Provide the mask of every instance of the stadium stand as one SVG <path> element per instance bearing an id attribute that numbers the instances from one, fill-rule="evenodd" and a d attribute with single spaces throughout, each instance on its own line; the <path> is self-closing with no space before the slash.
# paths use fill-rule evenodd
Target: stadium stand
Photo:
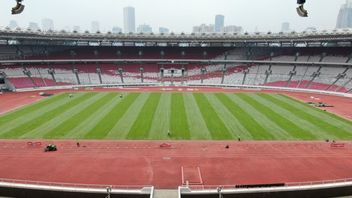
<path id="1" fill-rule="evenodd" d="M 162 59 L 196 59 L 219 60 L 250 60 L 283 61 L 297 62 L 297 65 L 257 65 L 213 64 L 203 65 L 191 63 L 169 65 L 157 64 L 142 64 L 138 63 L 132 64 L 90 63 L 83 64 L 61 63 L 53 65 L 34 64 L 20 65 L 0 65 L 0 72 L 4 72 L 9 83 L 17 89 L 35 87 L 47 87 L 61 85 L 89 85 L 131 83 L 139 83 L 143 82 L 151 83 L 179 82 L 213 84 L 258 85 L 284 87 L 348 92 L 352 87 L 352 76 L 351 69 L 341 66 L 325 66 L 313 65 L 303 66 L 298 63 L 316 62 L 330 63 L 343 63 L 350 61 L 348 52 L 335 49 L 316 49 L 304 48 L 298 54 L 291 49 L 276 49 L 269 53 L 266 48 L 253 50 L 250 56 L 247 48 L 228 49 L 224 48 L 196 48 L 148 47 L 144 48 L 130 47 L 122 47 L 114 49 L 107 47 L 84 47 L 53 49 L 43 54 L 41 47 L 37 49 L 23 47 L 19 49 L 26 54 L 25 59 L 35 60 L 95 59 Z M 167 69 L 180 70 L 184 68 L 184 76 L 162 76 L 161 69 Z M 6 55 L 16 57 L 16 51 L 12 48 L 8 46 Z"/>

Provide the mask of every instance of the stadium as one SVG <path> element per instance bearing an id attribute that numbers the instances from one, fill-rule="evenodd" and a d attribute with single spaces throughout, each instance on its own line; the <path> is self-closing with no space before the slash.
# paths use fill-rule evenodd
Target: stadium
<path id="1" fill-rule="evenodd" d="M 352 143 L 352 33 L 347 30 L 312 32 L 221 34 L 174 34 L 88 33 L 53 31 L 45 32 L 19 29 L 0 29 L 0 190 L 0 196 L 11 197 L 222 197 L 336 197 L 352 195 Z M 42 152 L 47 145 L 55 145 L 55 152 Z"/>

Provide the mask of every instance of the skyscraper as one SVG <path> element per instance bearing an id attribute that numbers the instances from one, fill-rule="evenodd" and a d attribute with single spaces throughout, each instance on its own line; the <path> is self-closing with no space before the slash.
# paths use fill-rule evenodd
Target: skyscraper
<path id="1" fill-rule="evenodd" d="M 215 18 L 215 32 L 222 32 L 224 27 L 224 16 L 222 15 L 216 15 Z"/>
<path id="2" fill-rule="evenodd" d="M 93 21 L 91 24 L 91 31 L 92 33 L 96 33 L 100 31 L 100 25 L 98 21 Z"/>
<path id="3" fill-rule="evenodd" d="M 124 32 L 126 33 L 133 32 L 134 34 L 135 30 L 135 9 L 132 7 L 126 7 L 123 9 L 124 19 Z"/>
<path id="4" fill-rule="evenodd" d="M 346 3 L 341 6 L 338 16 L 337 21 L 336 28 L 352 28 L 352 0 L 346 0 Z"/>
<path id="5" fill-rule="evenodd" d="M 54 30 L 54 24 L 53 20 L 47 18 L 43 18 L 45 19 L 42 19 L 42 30 L 45 31 Z"/>

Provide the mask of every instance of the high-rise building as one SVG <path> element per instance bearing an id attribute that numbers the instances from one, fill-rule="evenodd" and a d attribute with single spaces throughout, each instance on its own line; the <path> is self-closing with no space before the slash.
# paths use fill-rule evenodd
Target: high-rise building
<path id="1" fill-rule="evenodd" d="M 199 25 L 201 26 L 194 26 L 193 29 L 193 33 L 213 33 L 214 31 L 214 25 L 212 24 L 208 25 L 204 24 Z"/>
<path id="2" fill-rule="evenodd" d="M 92 33 L 96 33 L 100 31 L 100 25 L 98 21 L 93 21 L 91 24 L 91 31 Z"/>
<path id="3" fill-rule="evenodd" d="M 17 22 L 15 20 L 11 20 L 9 23 L 8 27 L 12 29 L 16 29 L 18 26 Z"/>
<path id="4" fill-rule="evenodd" d="M 137 31 L 139 33 L 152 33 L 152 27 L 150 25 L 144 24 L 142 24 L 138 26 Z"/>
<path id="5" fill-rule="evenodd" d="M 337 21 L 336 28 L 352 28 L 352 0 L 346 0 L 346 3 L 341 6 L 338 16 Z"/>
<path id="6" fill-rule="evenodd" d="M 54 30 L 54 23 L 52 19 L 45 18 L 43 19 L 42 20 L 42 30 L 45 31 Z"/>
<path id="7" fill-rule="evenodd" d="M 123 9 L 124 25 L 124 32 L 126 33 L 130 33 L 130 32 L 134 33 L 135 31 L 135 9 L 132 7 L 126 7 Z"/>
<path id="8" fill-rule="evenodd" d="M 281 27 L 281 31 L 284 32 L 289 32 L 290 30 L 290 23 L 286 22 L 285 22 L 283 23 L 282 23 Z"/>
<path id="9" fill-rule="evenodd" d="M 226 26 L 223 28 L 223 32 L 226 33 L 237 33 L 239 34 L 243 32 L 243 28 L 241 26 L 229 25 L 230 26 Z"/>
<path id="10" fill-rule="evenodd" d="M 164 27 L 159 27 L 159 33 L 168 34 L 169 33 L 169 29 Z"/>
<path id="11" fill-rule="evenodd" d="M 40 29 L 38 23 L 32 22 L 30 22 L 28 28 L 32 30 L 32 31 L 36 31 Z"/>
<path id="12" fill-rule="evenodd" d="M 112 33 L 118 33 L 122 32 L 122 28 L 118 27 L 119 26 L 114 26 L 112 29 Z"/>
<path id="13" fill-rule="evenodd" d="M 215 32 L 222 32 L 224 27 L 224 16 L 222 15 L 216 15 L 215 18 Z"/>

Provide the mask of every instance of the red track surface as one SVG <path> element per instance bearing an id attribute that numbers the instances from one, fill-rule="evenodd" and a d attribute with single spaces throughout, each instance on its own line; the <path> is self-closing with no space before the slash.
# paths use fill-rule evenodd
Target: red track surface
<path id="1" fill-rule="evenodd" d="M 225 142 L 211 141 L 185 141 L 169 142 L 173 148 L 159 148 L 163 142 L 157 141 L 87 141 L 81 142 L 81 147 L 77 147 L 75 141 L 53 141 L 58 145 L 59 151 L 52 153 L 44 153 L 42 148 L 47 142 L 43 142 L 41 147 L 28 146 L 26 141 L 1 140 L 0 145 L 0 178 L 21 179 L 39 181 L 113 185 L 153 185 L 159 188 L 175 188 L 185 182 L 208 185 L 256 184 L 261 183 L 294 182 L 314 181 L 347 178 L 352 178 L 352 143 L 346 141 L 343 148 L 331 148 L 330 143 L 322 142 L 241 142 L 229 141 Z M 352 99 L 333 96 L 303 93 L 280 92 L 304 101 L 318 101 L 328 103 L 336 106 L 327 110 L 351 119 Z M 27 93 L 8 93 L 0 96 L 0 114 L 40 99 L 37 92 Z M 139 88 L 135 89 L 97 89 L 93 91 L 163 91 L 173 92 L 177 91 L 204 92 L 257 92 L 232 89 L 211 88 L 173 89 L 155 88 Z M 273 91 L 266 91 L 272 93 L 277 93 Z M 227 144 L 230 148 L 226 149 Z"/>
<path id="2" fill-rule="evenodd" d="M 93 184 L 134 185 L 154 185 L 158 188 L 175 188 L 182 184 L 181 166 L 189 170 L 185 172 L 184 179 L 190 178 L 189 183 L 198 183 L 202 181 L 204 185 L 256 184 L 261 183 L 292 182 L 315 181 L 333 179 L 352 178 L 352 143 L 345 143 L 345 148 L 331 148 L 330 143 L 322 142 L 215 142 L 202 141 L 196 142 L 169 142 L 173 148 L 160 148 L 161 141 L 89 141 L 81 142 L 81 147 L 77 147 L 74 141 L 53 141 L 58 145 L 59 151 L 51 153 L 44 153 L 41 147 L 33 147 L 27 146 L 26 141 L 0 141 L 0 178 L 7 178 L 41 181 Z M 198 178 L 197 167 L 199 167 L 202 179 Z M 225 145 L 230 145 L 229 149 L 225 149 Z"/>
<path id="3" fill-rule="evenodd" d="M 34 102 L 43 99 L 35 92 L 27 92 L 25 93 L 9 93 L 1 94 L 0 97 L 0 114 L 6 113 L 7 112 L 21 107 L 25 105 L 30 104 Z"/>

